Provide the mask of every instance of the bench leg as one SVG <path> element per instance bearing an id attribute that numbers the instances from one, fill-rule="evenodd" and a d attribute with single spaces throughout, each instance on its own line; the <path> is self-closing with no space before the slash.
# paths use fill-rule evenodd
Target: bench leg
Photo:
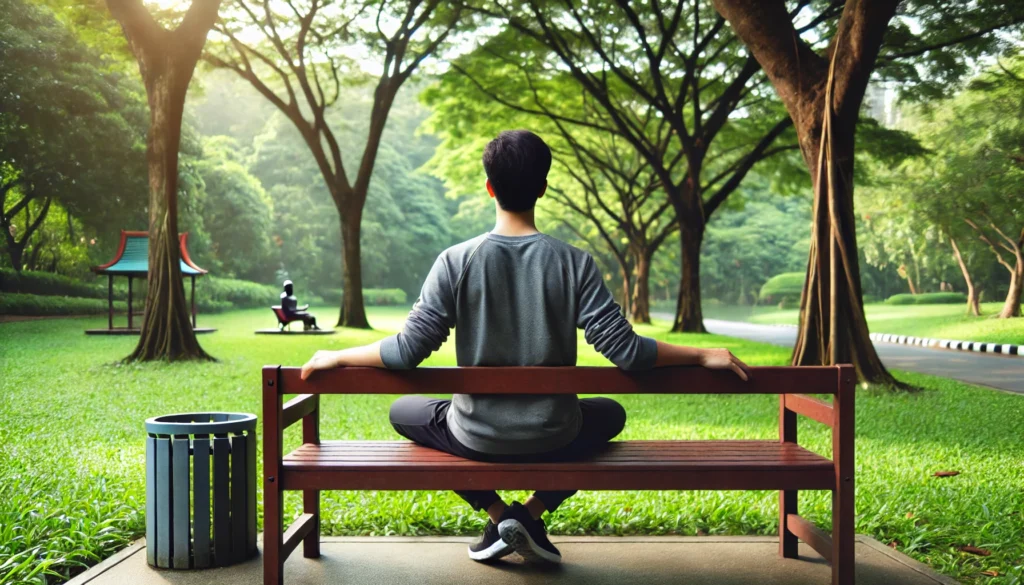
<path id="1" fill-rule="evenodd" d="M 798 490 L 780 490 L 779 495 L 779 510 L 780 514 L 779 527 L 779 554 L 781 557 L 794 559 L 798 557 L 798 538 L 789 529 L 787 519 L 788 514 L 798 515 Z"/>
<path id="2" fill-rule="evenodd" d="M 304 490 L 303 495 L 303 513 L 314 515 L 314 527 L 310 533 L 304 538 L 303 545 L 304 558 L 316 558 L 320 557 L 320 490 Z"/>
<path id="3" fill-rule="evenodd" d="M 832 585 L 854 585 L 855 579 L 855 543 L 853 487 L 844 488 L 841 484 L 839 488 L 833 492 L 833 519 L 832 542 L 833 549 L 832 562 Z"/>
<path id="4" fill-rule="evenodd" d="M 264 573 L 264 585 L 284 585 L 283 569 L 284 561 L 281 557 L 283 542 L 283 495 L 276 480 L 265 482 L 264 521 L 264 549 L 263 553 Z"/>

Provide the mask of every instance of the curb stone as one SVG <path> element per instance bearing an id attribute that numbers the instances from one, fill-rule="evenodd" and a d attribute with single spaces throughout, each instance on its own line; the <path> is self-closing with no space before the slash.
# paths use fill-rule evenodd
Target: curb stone
<path id="1" fill-rule="evenodd" d="M 937 348 L 952 350 L 985 353 L 992 353 L 1013 356 L 1024 356 L 1024 345 L 992 343 L 931 338 L 923 338 L 912 336 L 882 333 L 870 333 L 869 336 L 872 341 L 879 342 Z M 788 324 L 767 324 L 770 326 L 788 328 L 796 328 L 796 325 Z"/>
<path id="2" fill-rule="evenodd" d="M 872 341 L 926 347 L 937 347 L 943 349 L 984 353 L 993 353 L 1005 355 L 1024 356 L 1024 346 L 1020 345 L 940 339 L 878 333 L 871 333 L 869 336 Z"/>

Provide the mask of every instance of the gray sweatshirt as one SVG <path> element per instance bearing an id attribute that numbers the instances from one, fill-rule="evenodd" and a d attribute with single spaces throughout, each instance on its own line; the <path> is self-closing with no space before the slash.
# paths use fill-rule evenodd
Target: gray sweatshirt
<path id="1" fill-rule="evenodd" d="M 453 326 L 456 330 L 456 350 L 458 366 L 574 366 L 577 358 L 576 328 L 584 328 L 586 341 L 621 369 L 631 370 L 652 369 L 656 359 L 656 341 L 636 334 L 607 289 L 591 255 L 545 234 L 510 237 L 488 233 L 445 250 L 435 262 L 401 332 L 382 341 L 380 355 L 387 369 L 411 369 L 442 345 Z M 560 448 L 574 439 L 580 428 L 580 411 L 576 395 L 471 395 L 455 394 L 447 416 L 448 427 L 459 442 L 473 450 L 493 454 L 538 453 Z"/>

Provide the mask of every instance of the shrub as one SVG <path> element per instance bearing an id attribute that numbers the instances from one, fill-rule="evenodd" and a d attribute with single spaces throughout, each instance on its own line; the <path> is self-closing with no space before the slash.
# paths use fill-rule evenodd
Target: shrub
<path id="1" fill-rule="evenodd" d="M 794 272 L 790 273 L 782 273 L 771 278 L 762 286 L 758 299 L 771 303 L 778 301 L 786 302 L 799 301 L 806 276 L 804 272 Z"/>
<path id="2" fill-rule="evenodd" d="M 101 288 L 99 283 L 82 281 L 58 274 L 45 272 L 28 271 L 18 272 L 12 269 L 2 268 L 0 272 L 0 291 L 7 293 L 14 293 L 94 298 L 106 298 L 107 293 L 105 282 Z"/>
<path id="3" fill-rule="evenodd" d="M 403 289 L 383 289 L 363 288 L 364 303 L 368 306 L 384 306 L 403 305 L 407 303 L 407 295 Z M 343 295 L 343 289 L 339 288 L 321 289 L 320 293 L 326 303 L 335 304 L 340 303 Z"/>
<path id="4" fill-rule="evenodd" d="M 799 309 L 800 305 L 799 296 L 795 297 L 787 295 L 783 297 L 781 301 L 778 304 L 778 308 L 784 310 Z"/>
<path id="5" fill-rule="evenodd" d="M 0 314 L 9 315 L 37 316 L 68 315 L 105 314 L 109 308 L 106 300 L 91 298 L 56 296 L 49 296 L 15 293 L 6 293 L 0 296 Z M 122 301 L 114 301 L 114 310 L 124 315 L 127 309 L 126 303 Z"/>
<path id="6" fill-rule="evenodd" d="M 364 301 L 367 305 L 372 306 L 404 305 L 407 301 L 407 296 L 404 290 L 395 288 L 393 289 L 363 289 Z"/>
<path id="7" fill-rule="evenodd" d="M 196 288 L 197 306 L 214 308 L 218 303 L 227 305 L 227 308 L 251 308 L 275 305 L 279 300 L 280 291 L 276 285 L 266 285 L 248 281 L 214 277 L 209 275 L 197 279 Z M 189 286 L 186 282 L 186 292 Z"/>
<path id="8" fill-rule="evenodd" d="M 902 294 L 897 294 L 890 297 L 885 301 L 886 304 L 893 305 L 911 305 L 916 304 L 916 295 L 913 295 L 904 293 Z"/>
<path id="9" fill-rule="evenodd" d="M 932 304 L 959 304 L 968 302 L 965 293 L 949 292 L 934 292 L 932 293 L 923 293 L 915 295 L 905 293 L 894 295 L 888 298 L 885 303 L 891 305 Z"/>

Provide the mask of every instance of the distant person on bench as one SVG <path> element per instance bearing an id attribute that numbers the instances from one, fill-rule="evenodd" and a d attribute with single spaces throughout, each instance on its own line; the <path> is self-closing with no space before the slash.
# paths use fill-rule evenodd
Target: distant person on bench
<path id="1" fill-rule="evenodd" d="M 316 323 L 315 316 L 307 312 L 308 304 L 298 308 L 298 302 L 294 292 L 294 287 L 292 281 L 287 280 L 283 283 L 285 291 L 280 294 L 282 311 L 288 319 L 302 319 L 304 326 L 304 330 L 320 330 Z"/>
<path id="2" fill-rule="evenodd" d="M 746 366 L 726 349 L 685 348 L 638 335 L 623 316 L 591 254 L 537 231 L 533 208 L 546 189 L 552 153 L 540 137 L 528 131 L 505 131 L 487 145 L 483 157 L 487 193 L 496 200 L 496 221 L 494 230 L 445 250 L 435 262 L 401 332 L 368 346 L 316 353 L 301 370 L 303 380 L 314 371 L 343 366 L 367 366 L 397 369 L 413 368 L 444 343 L 453 327 L 457 328 L 456 351 L 458 366 L 575 366 L 577 358 L 577 328 L 584 328 L 586 341 L 617 366 L 628 371 L 664 366 L 691 365 L 731 371 L 746 381 Z M 602 397 L 579 399 L 574 395 L 454 395 L 450 401 L 409 394 L 391 405 L 390 422 L 399 434 L 424 446 L 472 460 L 495 462 L 545 462 L 581 459 L 599 451 L 625 428 L 626 410 L 616 401 Z M 487 512 L 490 520 L 480 541 L 469 548 L 470 559 L 488 562 L 516 552 L 528 561 L 558 563 L 562 555 L 547 537 L 541 514 L 553 511 L 576 491 L 537 491 L 524 502 L 507 505 L 494 490 L 456 492 L 476 510 Z"/>

